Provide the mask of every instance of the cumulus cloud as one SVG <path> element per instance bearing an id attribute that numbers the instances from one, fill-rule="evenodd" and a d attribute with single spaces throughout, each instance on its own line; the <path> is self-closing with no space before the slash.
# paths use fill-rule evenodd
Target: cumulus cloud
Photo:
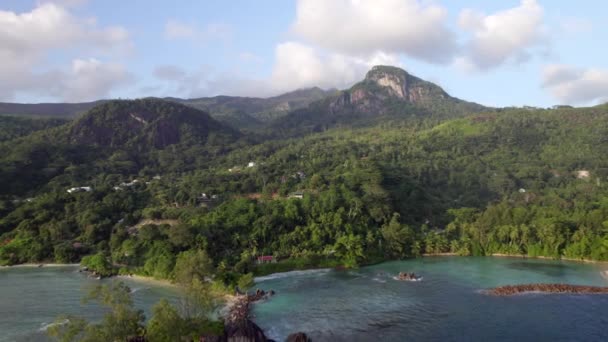
<path id="1" fill-rule="evenodd" d="M 191 23 L 188 23 L 173 19 L 171 19 L 166 22 L 164 29 L 164 37 L 168 40 L 187 40 L 203 42 L 216 40 L 225 41 L 230 39 L 232 35 L 232 28 L 226 24 L 220 23 L 209 23 L 202 29 Z"/>
<path id="2" fill-rule="evenodd" d="M 176 66 L 170 65 L 164 65 L 154 68 L 154 75 L 161 80 L 165 80 L 174 81 L 183 79 L 186 75 L 186 72 L 182 69 Z"/>
<path id="3" fill-rule="evenodd" d="M 488 15 L 471 9 L 466 9 L 461 12 L 459 18 L 459 27 L 473 35 L 465 48 L 466 56 L 460 59 L 458 64 L 481 70 L 485 70 L 496 67 L 508 62 L 521 62 L 529 59 L 536 49 L 547 48 L 548 40 L 543 23 L 543 8 L 534 0 L 522 0 L 519 6 Z"/>
<path id="4" fill-rule="evenodd" d="M 71 74 L 59 68 L 45 70 L 40 67 L 51 52 L 73 53 L 80 48 L 101 53 L 123 51 L 130 49 L 129 33 L 123 28 L 118 26 L 98 27 L 95 18 L 82 19 L 75 17 L 65 8 L 53 2 L 46 2 L 40 4 L 29 12 L 19 13 L 7 11 L 0 11 L 0 73 L 4 77 L 0 89 L 0 98 L 11 99 L 18 93 L 36 92 L 41 86 L 42 81 L 45 87 L 55 84 L 64 84 L 53 86 L 57 89 L 56 94 L 61 94 L 62 98 L 71 98 L 70 91 L 66 90 L 70 85 L 63 77 L 81 76 L 86 73 L 90 77 L 90 69 L 85 68 L 85 65 L 92 66 L 91 60 L 88 64 L 79 59 L 73 62 Z M 94 89 L 102 91 L 100 95 L 104 94 L 104 87 L 93 86 L 82 93 L 86 95 Z M 102 68 L 105 64 L 97 63 L 97 69 Z M 107 80 L 103 79 L 101 83 L 108 84 Z M 113 71 L 114 67 L 109 70 L 102 71 Z M 117 76 L 115 72 L 110 76 Z M 102 77 L 102 73 L 97 74 Z"/>
<path id="5" fill-rule="evenodd" d="M 549 91 L 554 97 L 563 103 L 572 104 L 586 104 L 596 102 L 600 102 L 608 100 L 608 70 L 593 68 L 580 68 L 566 65 L 554 64 L 545 67 L 543 71 L 543 87 Z"/>
<path id="6" fill-rule="evenodd" d="M 110 91 L 118 86 L 129 83 L 133 80 L 133 76 L 129 73 L 123 65 L 115 63 L 103 63 L 96 59 L 93 58 L 89 59 L 76 59 L 72 61 L 71 68 L 65 72 L 61 71 L 57 73 L 59 80 L 50 92 L 66 101 L 71 101 L 78 102 L 95 100 L 108 95 Z"/>
<path id="7" fill-rule="evenodd" d="M 233 72 L 218 72 L 208 67 L 188 71 L 175 66 L 160 66 L 156 68 L 154 73 L 156 78 L 164 82 L 167 91 L 175 96 L 186 97 L 195 97 L 221 95 L 256 96 L 267 97 L 297 89 L 318 86 L 324 88 L 346 88 L 361 80 L 369 69 L 375 65 L 382 64 L 399 65 L 398 56 L 379 52 L 364 58 L 330 52 L 298 42 L 285 42 L 278 45 L 275 49 L 275 62 L 270 77 L 263 79 L 252 79 Z"/>
<path id="8" fill-rule="evenodd" d="M 402 53 L 431 63 L 445 63 L 451 60 L 457 48 L 454 35 L 446 26 L 447 12 L 445 8 L 426 1 L 410 0 L 379 0 L 371 1 L 349 0 L 298 0 L 296 20 L 292 29 L 307 42 L 325 49 L 349 55 L 369 56 L 380 51 L 388 53 Z"/>
<path id="9" fill-rule="evenodd" d="M 354 57 L 342 54 L 328 52 L 297 42 L 287 42 L 277 45 L 275 52 L 275 65 L 270 79 L 271 87 L 277 91 L 284 91 L 307 87 L 318 86 L 327 88 L 336 87 L 342 88 L 347 87 L 362 79 L 365 74 L 373 65 L 382 64 L 399 65 L 398 59 L 395 55 L 378 52 L 369 57 L 364 58 Z"/>

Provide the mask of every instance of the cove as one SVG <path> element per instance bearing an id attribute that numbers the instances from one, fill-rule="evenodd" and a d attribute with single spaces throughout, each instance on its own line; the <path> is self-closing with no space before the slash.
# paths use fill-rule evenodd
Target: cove
<path id="1" fill-rule="evenodd" d="M 608 295 L 544 294 L 529 294 L 506 297 L 488 296 L 483 290 L 503 285 L 535 283 L 562 283 L 601 286 L 608 286 L 608 281 L 601 276 L 601 271 L 608 269 L 608 264 L 586 264 L 573 262 L 511 258 L 471 257 L 429 257 L 417 259 L 389 262 L 349 271 L 319 270 L 290 272 L 257 278 L 257 287 L 276 290 L 277 295 L 268 301 L 254 305 L 255 322 L 262 327 L 270 338 L 281 341 L 291 332 L 304 331 L 315 341 L 565 341 L 580 340 L 591 341 L 608 341 Z M 396 282 L 392 277 L 400 271 L 414 272 L 425 277 L 421 282 Z"/>
<path id="2" fill-rule="evenodd" d="M 100 319 L 103 314 L 102 308 L 94 304 L 82 304 L 81 300 L 95 285 L 115 281 L 124 281 L 132 290 L 134 303 L 137 308 L 144 310 L 147 318 L 151 317 L 151 308 L 162 298 L 167 298 L 171 301 L 177 301 L 179 295 L 176 288 L 164 286 L 151 282 L 120 278 L 111 278 L 100 280 L 89 278 L 84 273 L 78 273 L 78 266 L 44 267 L 40 268 L 22 267 L 0 268 L 0 342 L 48 341 L 45 332 L 46 328 L 55 321 L 56 316 L 66 314 L 79 315 L 91 320 Z"/>

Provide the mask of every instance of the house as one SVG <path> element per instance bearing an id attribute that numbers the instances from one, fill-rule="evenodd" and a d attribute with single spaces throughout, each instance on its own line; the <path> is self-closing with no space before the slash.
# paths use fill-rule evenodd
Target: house
<path id="1" fill-rule="evenodd" d="M 258 256 L 257 259 L 257 264 L 274 263 L 278 262 L 274 256 Z"/>
<path id="2" fill-rule="evenodd" d="M 291 193 L 289 196 L 289 198 L 292 198 L 303 199 L 304 194 L 303 191 L 296 191 L 298 192 Z"/>
<path id="3" fill-rule="evenodd" d="M 250 168 L 255 167 L 256 165 L 256 163 L 252 161 L 248 163 L 247 167 Z"/>
<path id="4" fill-rule="evenodd" d="M 83 186 L 85 187 L 74 187 L 67 190 L 67 192 L 71 194 L 71 193 L 82 192 L 82 191 L 89 192 L 93 189 L 92 188 L 88 186 Z"/>
<path id="5" fill-rule="evenodd" d="M 586 179 L 590 177 L 590 172 L 587 170 L 579 170 L 575 171 L 576 178 L 581 179 Z"/>

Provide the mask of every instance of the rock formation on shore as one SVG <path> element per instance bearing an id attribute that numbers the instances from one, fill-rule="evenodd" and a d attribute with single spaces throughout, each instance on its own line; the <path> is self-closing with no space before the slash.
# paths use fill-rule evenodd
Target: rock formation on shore
<path id="1" fill-rule="evenodd" d="M 311 340 L 306 334 L 302 332 L 297 332 L 299 333 L 294 333 L 289 335 L 286 340 L 286 342 L 311 342 Z"/>
<path id="2" fill-rule="evenodd" d="M 524 284 L 520 285 L 507 285 L 491 289 L 486 292 L 487 294 L 499 296 L 507 296 L 525 293 L 535 292 L 546 293 L 580 294 L 608 294 L 608 287 L 561 284 Z"/>

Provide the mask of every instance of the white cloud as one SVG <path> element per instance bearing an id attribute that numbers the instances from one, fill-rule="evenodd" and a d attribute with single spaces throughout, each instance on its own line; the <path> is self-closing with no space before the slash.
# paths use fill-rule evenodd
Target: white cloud
<path id="1" fill-rule="evenodd" d="M 367 71 L 375 64 L 384 64 L 399 65 L 398 58 L 394 55 L 377 52 L 368 58 L 358 58 L 336 53 L 329 53 L 301 43 L 293 42 L 287 42 L 277 45 L 275 52 L 276 61 L 270 80 L 271 87 L 278 92 L 307 87 L 318 86 L 324 88 L 330 88 L 334 87 L 345 88 L 362 79 Z"/>
<path id="2" fill-rule="evenodd" d="M 543 22 L 543 8 L 534 0 L 522 0 L 519 6 L 488 15 L 469 9 L 462 10 L 459 17 L 459 26 L 464 30 L 470 32 L 472 36 L 466 47 L 466 56 L 459 59 L 456 64 L 480 70 L 485 70 L 496 67 L 508 62 L 520 63 L 530 58 L 537 49 L 546 49 L 548 45 L 548 39 Z"/>
<path id="3" fill-rule="evenodd" d="M 186 72 L 180 68 L 176 66 L 170 65 L 163 65 L 155 68 L 154 71 L 154 75 L 158 78 L 162 80 L 167 80 L 171 81 L 180 80 L 186 76 Z"/>
<path id="4" fill-rule="evenodd" d="M 129 73 L 123 65 L 115 63 L 103 63 L 98 60 L 92 58 L 87 60 L 77 59 L 73 60 L 69 71 L 59 73 L 60 78 L 57 83 L 56 87 L 51 92 L 66 101 L 82 102 L 83 101 L 90 101 L 105 97 L 109 95 L 111 90 L 121 85 L 129 83 L 133 80 L 133 76 Z"/>
<path id="5" fill-rule="evenodd" d="M 296 42 L 285 42 L 278 45 L 275 50 L 275 63 L 271 75 L 264 79 L 252 79 L 233 72 L 218 72 L 206 66 L 198 70 L 187 71 L 175 66 L 162 66 L 155 69 L 154 75 L 165 84 L 165 90 L 171 95 L 181 97 L 195 97 L 221 95 L 268 97 L 297 89 L 318 86 L 324 88 L 346 88 L 363 79 L 367 71 L 373 66 L 379 64 L 400 65 L 396 55 L 383 53 L 376 53 L 367 58 L 354 57 L 325 51 L 311 46 Z"/>
<path id="6" fill-rule="evenodd" d="M 232 28 L 228 25 L 221 23 L 209 23 L 202 29 L 191 23 L 186 23 L 175 19 L 171 19 L 166 22 L 164 29 L 164 37 L 168 40 L 189 40 L 201 42 L 213 41 L 214 40 L 224 41 L 229 40 L 232 36 Z"/>
<path id="7" fill-rule="evenodd" d="M 328 50 L 351 55 L 368 56 L 381 51 L 389 53 L 401 53 L 433 63 L 445 63 L 451 60 L 457 48 L 453 33 L 446 27 L 447 11 L 442 7 L 426 1 L 410 0 L 376 0 L 372 1 L 350 0 L 299 0 L 297 6 L 297 18 L 292 28 L 297 34 L 310 43 Z"/>
<path id="8" fill-rule="evenodd" d="M 565 65 L 553 64 L 545 67 L 543 71 L 543 87 L 547 89 L 554 97 L 563 103 L 570 104 L 586 104 L 608 100 L 608 70 L 604 69 L 590 68 L 581 68 Z"/>
<path id="9" fill-rule="evenodd" d="M 71 84 L 60 77 L 81 77 L 70 81 L 77 82 L 85 75 L 91 76 L 91 70 L 84 67 L 93 65 L 89 59 L 88 64 L 82 61 L 74 62 L 71 73 L 56 68 L 48 70 L 40 67 L 51 53 L 59 51 L 65 54 L 77 53 L 80 48 L 104 54 L 125 51 L 131 47 L 127 30 L 120 26 L 98 27 L 95 18 L 82 19 L 75 17 L 65 8 L 51 2 L 45 2 L 28 12 L 18 13 L 7 11 L 0 11 L 0 73 L 3 79 L 0 85 L 0 98 L 9 99 L 20 93 L 36 92 L 45 88 L 56 88 L 55 93 L 64 98 L 71 98 L 70 94 L 75 92 L 67 90 Z M 104 87 L 100 87 L 98 82 L 81 92 L 88 97 L 91 90 L 100 90 L 99 96 L 105 94 Z M 117 70 L 115 68 L 104 69 L 105 64 L 98 63 L 97 68 L 105 72 Z M 107 76 L 117 76 L 115 72 Z M 107 80 L 101 83 L 107 84 Z"/>
<path id="10" fill-rule="evenodd" d="M 165 25 L 164 34 L 165 38 L 170 40 L 175 39 L 189 39 L 193 38 L 196 34 L 196 29 L 191 25 L 180 22 L 172 19 L 167 21 Z"/>

